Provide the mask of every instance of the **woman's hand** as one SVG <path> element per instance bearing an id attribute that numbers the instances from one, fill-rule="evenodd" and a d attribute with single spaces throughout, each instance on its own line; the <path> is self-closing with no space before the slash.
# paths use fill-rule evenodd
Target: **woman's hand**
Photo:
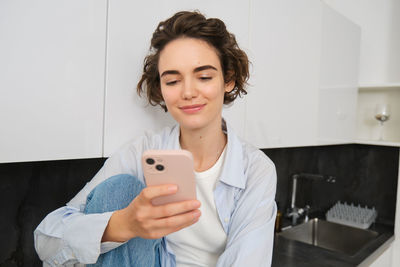
<path id="1" fill-rule="evenodd" d="M 147 239 L 157 239 L 191 225 L 198 221 L 201 214 L 199 208 L 201 203 L 197 200 L 191 200 L 172 203 L 158 206 L 154 206 L 151 201 L 155 197 L 174 194 L 177 192 L 177 185 L 167 184 L 166 185 L 152 186 L 144 188 L 138 196 L 125 208 L 114 212 L 111 217 L 103 235 L 102 242 L 110 241 L 119 242 L 125 242 L 135 237 L 139 237 Z"/>

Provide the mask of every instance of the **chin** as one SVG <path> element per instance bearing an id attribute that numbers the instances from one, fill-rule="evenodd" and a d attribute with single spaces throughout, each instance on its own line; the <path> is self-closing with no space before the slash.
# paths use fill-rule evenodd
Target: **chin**
<path id="1" fill-rule="evenodd" d="M 193 119 L 185 119 L 187 120 L 183 120 L 177 123 L 181 124 L 179 125 L 182 127 L 189 130 L 195 130 L 200 129 L 205 127 L 206 123 Z"/>

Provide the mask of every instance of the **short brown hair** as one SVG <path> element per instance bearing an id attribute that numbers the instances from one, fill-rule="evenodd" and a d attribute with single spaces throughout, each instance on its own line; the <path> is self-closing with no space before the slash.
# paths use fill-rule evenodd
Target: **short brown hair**
<path id="1" fill-rule="evenodd" d="M 151 39 L 150 53 L 145 57 L 142 77 L 137 85 L 137 91 L 139 95 L 146 92 L 149 103 L 154 106 L 159 105 L 166 111 L 167 111 L 161 92 L 161 88 L 158 67 L 159 56 L 164 47 L 170 42 L 176 39 L 186 37 L 199 39 L 205 41 L 216 49 L 221 65 L 225 83 L 231 82 L 234 79 L 235 85 L 231 92 L 226 92 L 224 96 L 224 104 L 228 104 L 234 101 L 237 96 L 248 94 L 244 88 L 247 82 L 249 75 L 249 61 L 246 53 L 239 48 L 234 35 L 228 32 L 224 23 L 221 19 L 213 18 L 206 19 L 205 16 L 198 12 L 180 11 L 167 20 L 160 22 Z"/>

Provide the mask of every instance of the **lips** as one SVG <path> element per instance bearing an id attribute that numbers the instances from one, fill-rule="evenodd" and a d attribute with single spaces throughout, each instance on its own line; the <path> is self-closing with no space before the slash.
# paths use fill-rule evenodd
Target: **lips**
<path id="1" fill-rule="evenodd" d="M 205 105 L 206 104 L 195 104 L 193 105 L 188 105 L 180 107 L 180 109 L 184 112 L 189 114 L 193 114 L 198 112 L 202 110 Z"/>

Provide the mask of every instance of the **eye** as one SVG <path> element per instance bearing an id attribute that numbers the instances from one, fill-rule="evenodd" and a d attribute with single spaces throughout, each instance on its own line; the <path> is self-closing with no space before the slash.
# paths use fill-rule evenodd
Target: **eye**
<path id="1" fill-rule="evenodd" d="M 200 77 L 200 80 L 205 81 L 210 80 L 213 78 L 208 76 L 207 76 L 204 76 Z"/>
<path id="2" fill-rule="evenodd" d="M 173 81 L 169 81 L 165 83 L 167 86 L 171 86 L 176 84 L 178 81 L 179 80 L 171 80 Z"/>

